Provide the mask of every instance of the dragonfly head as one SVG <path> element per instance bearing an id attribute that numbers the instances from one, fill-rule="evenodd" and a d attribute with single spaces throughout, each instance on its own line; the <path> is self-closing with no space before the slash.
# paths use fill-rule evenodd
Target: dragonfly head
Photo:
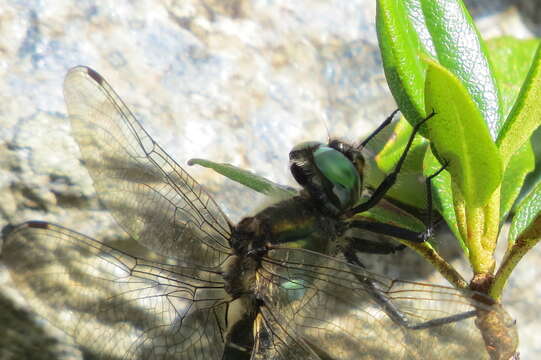
<path id="1" fill-rule="evenodd" d="M 360 199 L 362 187 L 362 177 L 364 165 L 364 159 L 359 150 L 338 140 L 334 140 L 326 144 L 315 142 L 304 142 L 294 147 L 289 154 L 290 160 L 290 169 L 297 182 L 307 191 L 310 196 L 322 210 L 335 216 L 343 213 L 355 205 Z"/>

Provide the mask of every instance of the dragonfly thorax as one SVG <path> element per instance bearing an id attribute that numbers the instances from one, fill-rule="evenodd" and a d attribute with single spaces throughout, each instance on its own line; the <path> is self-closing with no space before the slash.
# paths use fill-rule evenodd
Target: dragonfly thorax
<path id="1" fill-rule="evenodd" d="M 302 248 L 323 253 L 335 253 L 333 248 L 336 244 L 336 239 L 344 234 L 343 222 L 337 217 L 321 211 L 310 196 L 305 193 L 300 195 L 284 200 L 269 206 L 253 216 L 244 218 L 234 227 L 231 240 L 231 245 L 237 254 L 241 256 L 258 257 L 264 256 L 268 250 L 277 246 L 282 247 Z"/>
<path id="2" fill-rule="evenodd" d="M 327 144 L 316 142 L 304 142 L 294 147 L 289 154 L 290 160 L 290 169 L 295 179 L 309 194 L 322 211 L 333 216 L 337 216 L 352 208 L 360 200 L 362 187 L 362 177 L 364 165 L 364 159 L 361 153 L 357 148 L 337 140 L 333 140 Z"/>

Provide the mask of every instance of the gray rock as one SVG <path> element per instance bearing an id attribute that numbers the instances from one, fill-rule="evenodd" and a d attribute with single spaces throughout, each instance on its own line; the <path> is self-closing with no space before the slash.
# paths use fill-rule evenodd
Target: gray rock
<path id="1" fill-rule="evenodd" d="M 93 67 L 109 81 L 147 129 L 181 165 L 193 156 L 235 164 L 283 184 L 294 185 L 287 169 L 288 150 L 297 143 L 307 140 L 326 140 L 329 134 L 355 142 L 371 131 L 394 107 L 381 67 L 374 25 L 375 4 L 373 0 L 341 1 L 304 0 L 285 2 L 251 1 L 171 1 L 67 2 L 8 1 L 1 4 L 0 54 L 0 226 L 32 219 L 41 219 L 61 224 L 97 238 L 125 237 L 98 200 L 88 174 L 79 160 L 78 148 L 71 135 L 62 94 L 63 77 L 69 68 L 81 64 Z M 29 309 L 16 293 L 5 268 L 0 265 L 0 300 L 4 318 L 0 325 L 10 336 L 0 336 L 0 359 L 72 358 L 81 355 L 59 332 L 20 309 Z M 476 4 L 475 14 L 482 32 L 492 36 L 504 34 L 527 36 L 536 30 L 534 21 L 525 26 L 511 0 Z M 189 168 L 190 172 L 213 193 L 234 222 L 255 209 L 261 197 L 200 168 Z M 534 321 L 532 308 L 539 307 L 538 297 L 532 296 L 527 302 L 519 298 L 520 305 L 511 309 L 521 330 L 521 351 L 525 359 L 541 355 L 541 348 L 532 339 L 541 322 Z M 538 249 L 524 261 L 525 273 L 516 273 L 512 283 L 529 294 L 541 291 L 532 286 L 539 272 L 533 271 L 541 255 Z"/>

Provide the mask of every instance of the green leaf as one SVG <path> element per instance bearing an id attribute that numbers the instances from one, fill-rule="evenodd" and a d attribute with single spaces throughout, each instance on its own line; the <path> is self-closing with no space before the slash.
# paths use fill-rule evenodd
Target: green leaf
<path id="1" fill-rule="evenodd" d="M 483 206 L 501 182 L 502 174 L 502 167 L 498 151 L 489 133 L 487 125 L 482 118 L 477 106 L 470 97 L 461 81 L 449 71 L 431 59 L 425 58 L 428 66 L 425 91 L 427 111 L 432 109 L 437 113 L 434 117 L 428 120 L 426 124 L 432 143 L 435 147 L 439 160 L 444 159 L 449 162 L 448 170 L 467 202 L 472 206 Z"/>
<path id="2" fill-rule="evenodd" d="M 414 231 L 420 232 L 425 230 L 425 226 L 423 222 L 412 214 L 384 199 L 379 202 L 376 206 L 365 212 L 355 216 L 358 217 L 367 218 L 383 223 L 389 224 Z"/>
<path id="3" fill-rule="evenodd" d="M 404 117 L 401 117 L 394 128 L 392 134 L 387 142 L 380 151 L 375 158 L 379 167 L 383 172 L 388 173 L 393 170 L 403 153 L 405 147 L 412 133 L 412 126 L 406 121 Z M 426 140 L 419 137 L 416 137 L 412 146 L 413 149 L 416 145 L 426 144 Z"/>
<path id="4" fill-rule="evenodd" d="M 198 165 L 209 168 L 230 179 L 265 195 L 282 198 L 288 198 L 297 194 L 297 191 L 289 187 L 278 184 L 264 178 L 248 171 L 239 168 L 230 164 L 212 162 L 212 161 L 201 159 L 190 159 L 188 162 L 189 165 Z"/>
<path id="5" fill-rule="evenodd" d="M 510 246 L 502 263 L 495 276 L 489 293 L 492 298 L 499 299 L 507 281 L 514 269 L 520 261 L 541 239 L 541 181 L 533 189 L 521 202 L 513 219 L 509 233 L 508 239 Z"/>
<path id="6" fill-rule="evenodd" d="M 437 54 L 437 61 L 457 77 L 462 82 L 480 111 L 483 119 L 487 123 L 492 139 L 496 139 L 502 125 L 502 117 L 500 103 L 500 97 L 495 80 L 492 75 L 491 64 L 488 59 L 486 48 L 474 24 L 472 19 L 461 0 L 421 0 L 422 10 L 425 17 L 425 21 Z"/>
<path id="7" fill-rule="evenodd" d="M 422 45 L 425 52 L 435 59 L 437 56 L 436 49 L 433 42 L 432 37 L 429 30 L 427 26 L 426 19 L 422 7 L 422 0 L 404 0 L 404 5 L 407 10 L 408 19 L 413 27 L 417 37 Z M 425 69 L 425 66 L 419 58 L 418 60 Z"/>
<path id="8" fill-rule="evenodd" d="M 504 173 L 501 189 L 500 212 L 500 218 L 503 222 L 508 214 L 521 191 L 525 178 L 535 167 L 535 156 L 530 142 L 526 142 L 515 154 L 512 158 Z"/>
<path id="9" fill-rule="evenodd" d="M 493 71 L 502 99 L 502 107 L 504 118 L 507 116 L 516 100 L 522 85 L 527 75 L 533 60 L 535 53 L 540 42 L 539 39 L 531 39 L 523 40 L 508 36 L 499 37 L 499 38 L 490 39 L 486 43 L 490 58 L 497 61 L 492 61 L 493 67 Z"/>
<path id="10" fill-rule="evenodd" d="M 424 106 L 424 94 L 425 65 L 419 60 L 419 53 L 423 46 L 410 20 L 407 6 L 415 7 L 415 1 L 377 0 L 376 26 L 385 74 L 390 89 L 402 113 L 413 124 L 425 117 Z"/>
<path id="11" fill-rule="evenodd" d="M 450 174 L 446 171 L 444 171 L 431 180 L 433 202 L 437 210 L 444 218 L 450 229 L 458 240 L 460 245 L 467 255 L 468 254 L 468 250 L 466 246 L 459 230 L 456 216 L 454 206 Z M 429 148 L 425 155 L 423 167 L 423 172 L 425 177 L 428 177 L 437 172 L 442 166 Z"/>
<path id="12" fill-rule="evenodd" d="M 521 201 L 513 218 L 509 232 L 508 241 L 512 243 L 529 227 L 531 226 L 536 219 L 541 216 L 541 182 L 539 182 L 522 201 Z"/>
<path id="13" fill-rule="evenodd" d="M 484 119 L 489 125 L 491 135 L 494 140 L 501 125 L 501 113 L 498 89 L 491 73 L 491 65 L 486 54 L 485 46 L 480 38 L 473 22 L 462 2 L 458 0 L 378 0 L 376 22 L 378 36 L 386 78 L 392 93 L 400 109 L 410 123 L 415 124 L 425 117 L 424 96 L 425 72 L 426 66 L 420 58 L 423 54 L 429 54 L 461 80 L 479 108 Z M 425 130 L 421 129 L 421 134 L 425 136 Z"/>
<path id="14" fill-rule="evenodd" d="M 515 103 L 503 127 L 497 140 L 497 144 L 500 151 L 504 167 L 506 167 L 510 159 L 525 142 L 530 138 L 533 133 L 541 123 L 541 106 L 538 101 L 541 99 L 541 42 L 537 49 L 528 74 Z"/>

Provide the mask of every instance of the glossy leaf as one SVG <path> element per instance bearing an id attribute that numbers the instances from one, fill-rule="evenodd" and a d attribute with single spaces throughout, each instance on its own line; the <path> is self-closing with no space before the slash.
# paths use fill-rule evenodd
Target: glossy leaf
<path id="1" fill-rule="evenodd" d="M 434 45 L 433 40 L 426 22 L 427 20 L 423 11 L 423 4 L 422 0 L 404 0 L 404 6 L 407 10 L 408 21 L 409 21 L 415 30 L 416 35 L 424 48 L 423 50 L 427 52 L 431 56 L 435 58 L 437 55 L 436 49 Z M 421 62 L 422 66 L 425 67 L 425 65 Z"/>
<path id="2" fill-rule="evenodd" d="M 541 240 L 541 181 L 533 189 L 521 202 L 513 219 L 509 233 L 508 239 L 510 247 L 504 260 L 494 278 L 490 291 L 491 298 L 499 299 L 509 277 L 522 258 Z"/>
<path id="3" fill-rule="evenodd" d="M 541 107 L 539 103 L 541 96 L 541 43 L 538 47 L 531 66 L 525 81 L 522 86 L 516 102 L 507 119 L 498 138 L 497 142 L 501 155 L 504 167 L 506 166 L 511 158 L 520 147 L 526 142 L 541 123 Z"/>
<path id="4" fill-rule="evenodd" d="M 423 46 L 408 16 L 408 5 L 414 5 L 412 1 L 378 0 L 377 7 L 376 24 L 379 44 L 385 73 L 389 87 L 401 111 L 410 122 L 415 123 L 419 121 L 425 116 L 424 107 L 424 93 L 425 65 L 419 60 L 419 51 L 422 51 Z"/>
<path id="5" fill-rule="evenodd" d="M 251 172 L 237 167 L 231 164 L 217 163 L 209 160 L 193 158 L 188 161 L 188 165 L 198 165 L 209 168 L 226 177 L 251 189 L 269 196 L 275 196 L 281 198 L 287 198 L 296 195 L 297 192 L 292 188 L 275 183 Z"/>
<path id="6" fill-rule="evenodd" d="M 489 126 L 491 135 L 494 140 L 501 125 L 501 113 L 499 96 L 495 81 L 491 74 L 491 66 L 487 58 L 485 46 L 480 38 L 471 18 L 461 1 L 423 0 L 406 0 L 402 1 L 378 0 L 376 20 L 378 35 L 387 82 L 402 112 L 411 123 L 415 123 L 423 119 L 426 113 L 424 106 L 424 88 L 426 64 L 420 58 L 423 53 L 428 54 L 447 68 L 460 79 L 480 110 L 483 117 Z M 425 135 L 424 129 L 420 132 Z"/>
<path id="7" fill-rule="evenodd" d="M 421 0 L 422 8 L 428 30 L 431 35 L 437 56 L 437 61 L 457 77 L 463 84 L 468 93 L 476 104 L 484 120 L 488 126 L 491 137 L 495 140 L 501 127 L 501 114 L 499 94 L 496 84 L 491 72 L 491 65 L 488 59 L 486 48 L 474 24 L 472 19 L 461 0 Z"/>
<path id="8" fill-rule="evenodd" d="M 487 41 L 487 46 L 490 56 L 494 61 L 494 74 L 502 96 L 502 105 L 504 114 L 507 116 L 510 112 L 515 102 L 530 68 L 540 42 L 538 39 L 532 39 L 524 40 L 506 36 Z M 505 219 L 521 190 L 526 175 L 535 169 L 535 158 L 531 144 L 527 141 L 510 159 L 509 164 L 505 170 L 501 189 L 500 218 Z"/>
<path id="9" fill-rule="evenodd" d="M 541 182 L 539 182 L 525 198 L 521 201 L 513 218 L 509 232 L 508 242 L 514 242 L 520 234 L 532 224 L 537 217 L 541 216 Z"/>
<path id="10" fill-rule="evenodd" d="M 358 216 L 374 220 L 378 222 L 389 224 L 404 228 L 410 230 L 420 232 L 426 229 L 423 222 L 419 219 L 408 212 L 395 205 L 388 201 L 382 200 L 374 207 Z"/>
<path id="11" fill-rule="evenodd" d="M 446 171 L 444 171 L 431 180 L 432 188 L 432 192 L 433 202 L 437 210 L 444 218 L 450 229 L 458 240 L 463 250 L 467 253 L 467 249 L 458 227 L 454 206 L 451 182 L 451 175 Z M 435 174 L 442 166 L 429 148 L 425 156 L 423 167 L 423 173 L 425 177 Z"/>
<path id="12" fill-rule="evenodd" d="M 535 169 L 535 158 L 532 147 L 530 142 L 526 142 L 514 155 L 505 170 L 501 188 L 500 211 L 500 219 L 504 221 L 520 193 L 526 176 Z"/>
<path id="13" fill-rule="evenodd" d="M 540 42 L 539 39 L 529 39 L 525 40 L 507 36 L 491 39 L 486 42 L 490 58 L 493 60 L 493 73 L 500 91 L 502 102 L 502 108 L 505 118 L 509 113 L 520 91 L 522 85 L 528 73 L 538 46 Z"/>
<path id="14" fill-rule="evenodd" d="M 426 107 L 435 111 L 436 115 L 426 123 L 433 145 L 436 149 L 438 157 L 449 162 L 448 169 L 452 176 L 453 181 L 457 184 L 466 201 L 472 206 L 483 206 L 494 191 L 500 184 L 502 176 L 501 162 L 498 151 L 490 136 L 488 128 L 475 104 L 460 81 L 453 74 L 431 59 L 425 58 L 428 65 L 426 84 Z"/>

